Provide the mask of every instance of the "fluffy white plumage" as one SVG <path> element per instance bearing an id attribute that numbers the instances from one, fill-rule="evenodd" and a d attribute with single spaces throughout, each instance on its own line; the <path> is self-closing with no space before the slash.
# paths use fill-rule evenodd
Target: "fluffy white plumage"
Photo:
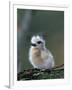
<path id="1" fill-rule="evenodd" d="M 54 59 L 52 54 L 45 46 L 45 40 L 43 40 L 43 38 L 39 36 L 33 36 L 31 39 L 31 46 L 29 52 L 29 60 L 31 64 L 32 64 L 34 68 L 45 69 L 52 69 L 53 68 L 55 64 Z"/>

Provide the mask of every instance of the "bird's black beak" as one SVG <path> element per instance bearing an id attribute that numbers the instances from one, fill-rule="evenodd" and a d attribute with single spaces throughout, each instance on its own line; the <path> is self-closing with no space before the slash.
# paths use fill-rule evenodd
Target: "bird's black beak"
<path id="1" fill-rule="evenodd" d="M 30 43 L 32 44 L 30 45 L 35 47 L 37 45 L 33 43 Z"/>

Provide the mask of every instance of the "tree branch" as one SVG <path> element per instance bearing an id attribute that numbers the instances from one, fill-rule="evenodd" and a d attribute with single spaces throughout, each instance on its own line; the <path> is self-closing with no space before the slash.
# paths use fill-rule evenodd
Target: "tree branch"
<path id="1" fill-rule="evenodd" d="M 17 79 L 20 80 L 34 80 L 38 79 L 36 80 L 41 79 L 50 79 L 63 78 L 64 76 L 64 69 L 61 67 L 63 67 L 63 63 L 62 65 L 57 66 L 52 69 L 53 70 L 43 69 L 35 69 L 37 68 L 31 69 L 27 69 L 22 72 L 18 73 L 17 75 Z"/>

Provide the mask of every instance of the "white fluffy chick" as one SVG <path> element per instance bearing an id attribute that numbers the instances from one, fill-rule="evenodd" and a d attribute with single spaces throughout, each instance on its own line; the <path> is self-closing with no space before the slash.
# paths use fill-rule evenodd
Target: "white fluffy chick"
<path id="1" fill-rule="evenodd" d="M 47 69 L 51 70 L 54 66 L 55 64 L 54 59 L 52 54 L 45 46 L 45 40 L 40 36 L 33 36 L 31 39 L 31 46 L 29 52 L 29 60 L 32 65 L 34 68 L 43 69 Z"/>

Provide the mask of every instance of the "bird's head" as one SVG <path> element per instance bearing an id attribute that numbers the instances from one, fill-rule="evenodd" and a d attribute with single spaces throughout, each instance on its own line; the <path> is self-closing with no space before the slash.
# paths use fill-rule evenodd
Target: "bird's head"
<path id="1" fill-rule="evenodd" d="M 38 36 L 33 36 L 31 39 L 31 46 L 37 48 L 41 49 L 45 47 L 45 41 L 41 36 L 37 35 Z"/>

